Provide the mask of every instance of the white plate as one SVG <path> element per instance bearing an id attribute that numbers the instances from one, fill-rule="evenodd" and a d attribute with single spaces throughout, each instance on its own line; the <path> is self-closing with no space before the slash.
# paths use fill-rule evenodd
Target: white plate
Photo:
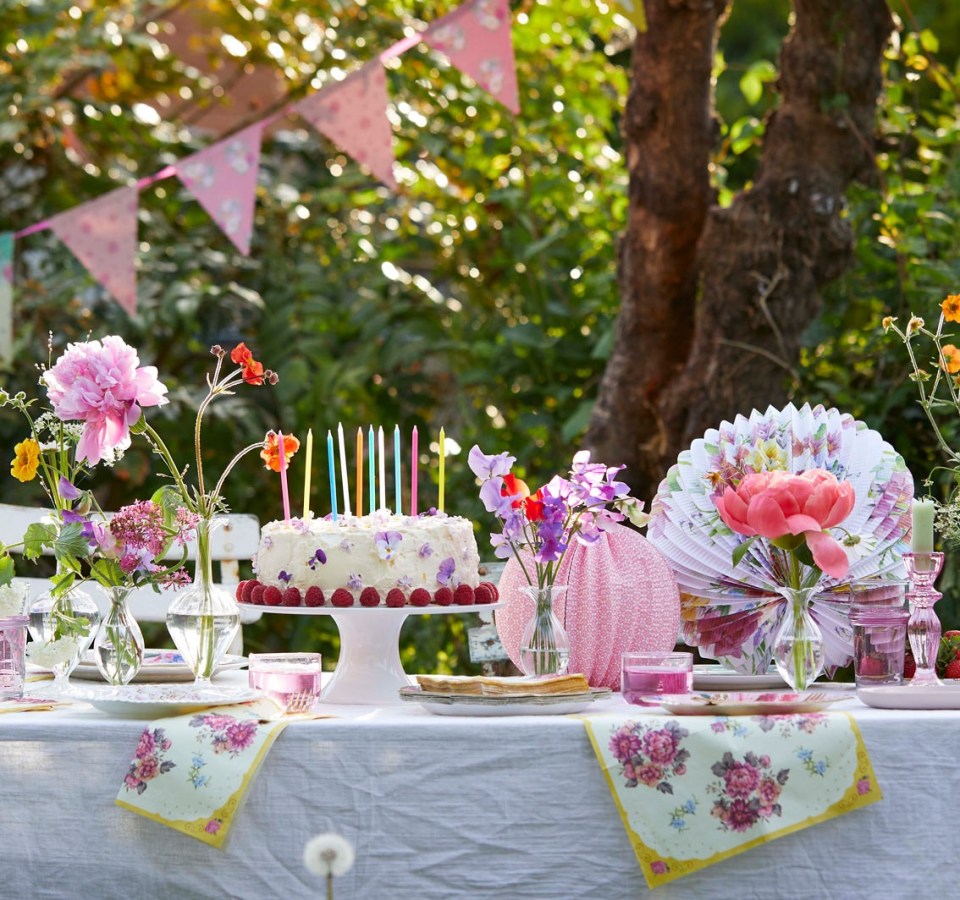
<path id="1" fill-rule="evenodd" d="M 142 684 L 124 686 L 92 685 L 82 686 L 72 685 L 56 699 L 85 702 L 106 713 L 127 718 L 157 718 L 173 716 L 206 707 L 241 703 L 264 696 L 259 691 L 242 686 L 214 686 L 206 688 L 197 688 L 191 685 Z"/>
<path id="2" fill-rule="evenodd" d="M 653 695 L 642 698 L 649 705 L 658 705 L 675 715 L 770 715 L 821 711 L 848 698 L 839 694 L 819 691 L 794 692 L 789 691 L 747 692 L 694 692 L 690 694 L 662 695 Z"/>
<path id="3" fill-rule="evenodd" d="M 877 708 L 888 709 L 923 710 L 952 709 L 960 709 L 960 684 L 955 681 L 948 681 L 941 685 L 923 686 L 910 684 L 882 686 L 857 687 L 857 698 L 866 705 Z"/>
<path id="4" fill-rule="evenodd" d="M 418 703 L 427 711 L 437 715 L 482 717 L 532 715 L 558 715 L 580 712 L 596 700 L 605 699 L 611 695 L 610 688 L 592 688 L 589 692 L 576 694 L 512 697 L 494 697 L 424 692 L 417 686 L 400 688 L 400 700 Z"/>
<path id="5" fill-rule="evenodd" d="M 192 682 L 196 677 L 177 650 L 147 649 L 144 653 L 143 664 L 131 683 L 181 683 Z M 103 682 L 104 680 L 95 662 L 93 651 L 88 651 L 71 674 L 71 678 L 87 681 Z M 248 663 L 243 656 L 225 655 L 217 665 L 214 674 L 224 671 L 242 668 Z"/>
<path id="6" fill-rule="evenodd" d="M 762 690 L 789 687 L 774 668 L 766 673 L 753 675 L 739 673 L 734 670 L 718 664 L 693 665 L 693 688 L 699 690 L 742 691 L 747 690 Z"/>

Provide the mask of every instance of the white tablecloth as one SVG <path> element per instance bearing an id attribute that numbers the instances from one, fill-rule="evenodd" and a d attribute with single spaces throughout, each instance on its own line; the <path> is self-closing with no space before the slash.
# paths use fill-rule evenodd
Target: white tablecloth
<path id="1" fill-rule="evenodd" d="M 302 865 L 303 843 L 317 831 L 338 830 L 356 846 L 354 870 L 336 881 L 336 897 L 369 900 L 443 898 L 634 898 L 648 891 L 581 722 L 573 717 L 439 718 L 407 704 L 385 709 L 337 708 L 337 719 L 291 724 L 279 738 L 258 775 L 225 850 L 218 850 L 113 805 L 144 722 L 108 717 L 83 705 L 57 712 L 10 714 L 0 717 L 0 898 L 285 898 L 322 896 L 321 884 Z M 885 796 L 880 803 L 767 844 L 656 890 L 662 898 L 888 898 L 954 896 L 959 877 L 954 857 L 960 847 L 960 768 L 955 764 L 960 737 L 960 713 L 871 711 L 852 699 L 835 708 L 855 713 Z M 602 704 L 603 711 L 637 712 L 617 696 Z"/>

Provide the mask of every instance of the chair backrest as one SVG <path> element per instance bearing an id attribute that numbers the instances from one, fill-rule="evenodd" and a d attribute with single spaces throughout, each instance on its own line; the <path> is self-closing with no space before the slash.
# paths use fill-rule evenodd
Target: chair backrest
<path id="1" fill-rule="evenodd" d="M 218 517 L 224 524 L 212 531 L 211 544 L 214 562 L 219 564 L 219 583 L 232 593 L 239 580 L 239 561 L 253 557 L 258 550 L 260 531 L 258 519 L 254 515 L 230 514 Z M 47 508 L 31 507 L 0 504 L 0 541 L 7 545 L 20 543 L 29 524 L 38 522 L 51 511 Z M 164 622 L 168 603 L 176 594 L 172 591 L 155 592 L 151 587 L 143 587 L 134 592 L 130 599 L 130 610 L 140 622 Z M 27 583 L 32 599 L 50 588 L 48 579 L 17 576 L 17 580 Z M 106 595 L 94 583 L 86 587 L 104 614 L 108 603 Z M 262 616 L 258 610 L 241 609 L 241 624 L 249 624 Z M 195 560 L 195 547 L 192 543 L 188 545 L 188 559 Z M 11 546 L 10 552 L 20 552 L 21 547 Z"/>

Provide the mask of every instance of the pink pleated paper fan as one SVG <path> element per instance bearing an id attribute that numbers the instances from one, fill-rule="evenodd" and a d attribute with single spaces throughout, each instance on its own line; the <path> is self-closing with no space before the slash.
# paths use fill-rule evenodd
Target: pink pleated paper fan
<path id="1" fill-rule="evenodd" d="M 557 615 L 569 634 L 571 647 L 569 671 L 585 674 L 591 686 L 620 689 L 620 656 L 627 651 L 671 651 L 676 644 L 680 625 L 680 601 L 676 581 L 668 562 L 641 534 L 619 526 L 607 532 L 594 544 L 586 545 L 575 541 L 565 556 L 555 583 L 568 585 L 566 600 L 557 606 Z M 502 642 L 513 662 L 519 664 L 519 646 L 523 629 L 534 613 L 534 603 L 522 590 L 528 583 L 519 562 L 510 559 L 499 582 L 500 598 L 506 604 L 495 612 L 496 625 Z"/>

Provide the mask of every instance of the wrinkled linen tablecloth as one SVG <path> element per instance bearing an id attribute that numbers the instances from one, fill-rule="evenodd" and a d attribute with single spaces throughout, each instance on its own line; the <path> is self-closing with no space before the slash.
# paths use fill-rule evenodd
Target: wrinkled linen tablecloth
<path id="1" fill-rule="evenodd" d="M 111 718 L 79 704 L 66 710 L 0 716 L 0 882 L 3 896 L 13 898 L 89 897 L 266 898 L 319 897 L 322 885 L 302 867 L 303 843 L 318 831 L 337 830 L 355 844 L 357 859 L 351 872 L 336 880 L 336 897 L 363 900 L 422 900 L 426 898 L 587 898 L 617 900 L 647 895 L 646 885 L 582 722 L 575 717 L 441 718 L 408 704 L 383 709 L 330 707 L 338 719 L 292 723 L 277 740 L 249 794 L 226 848 L 221 851 L 117 807 L 113 801 L 145 722 Z M 764 845 L 656 889 L 662 898 L 896 898 L 953 894 L 957 880 L 953 858 L 960 846 L 955 824 L 960 777 L 954 754 L 960 734 L 960 713 L 871 711 L 852 699 L 832 708 L 855 715 L 883 792 L 882 802 Z M 595 705 L 595 711 L 622 714 L 635 711 L 616 696 Z"/>

